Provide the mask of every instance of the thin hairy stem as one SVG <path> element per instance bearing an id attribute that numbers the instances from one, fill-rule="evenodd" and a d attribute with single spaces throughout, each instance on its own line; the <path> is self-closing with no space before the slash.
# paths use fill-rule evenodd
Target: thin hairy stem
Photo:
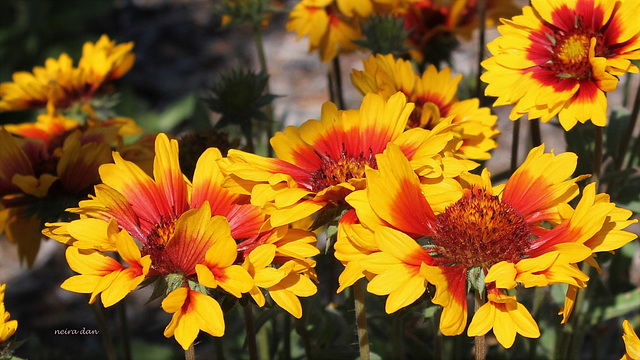
<path id="1" fill-rule="evenodd" d="M 474 336 L 474 352 L 476 360 L 486 360 L 486 346 L 485 335 Z M 475 311 L 476 313 L 485 302 L 481 294 L 476 289 L 475 300 Z"/>
<path id="2" fill-rule="evenodd" d="M 477 5 L 479 28 L 478 48 L 477 69 L 476 87 L 475 91 L 476 93 L 476 97 L 481 101 L 483 96 L 482 85 L 480 78 L 482 74 L 482 69 L 481 63 L 484 59 L 485 38 L 486 16 L 486 0 L 478 0 Z"/>
<path id="3" fill-rule="evenodd" d="M 191 344 L 187 350 L 185 350 L 185 360 L 195 360 L 195 352 L 194 345 L 192 342 Z"/>
<path id="4" fill-rule="evenodd" d="M 251 360 L 259 360 L 256 338 L 256 333 L 254 320 L 252 310 L 252 304 L 248 303 L 243 306 L 245 320 L 246 332 L 246 337 L 248 345 L 249 351 L 249 356 Z"/>
<path id="5" fill-rule="evenodd" d="M 536 147 L 541 145 L 542 143 L 541 131 L 540 126 L 540 120 L 538 119 L 530 119 L 529 121 L 530 129 L 531 143 L 532 147 Z"/>
<path id="6" fill-rule="evenodd" d="M 342 83 L 342 77 L 339 56 L 337 56 L 332 60 L 329 75 L 329 81 L 330 99 L 339 109 L 344 110 L 345 108 L 345 103 L 343 94 Z"/>
<path id="7" fill-rule="evenodd" d="M 366 319 L 366 315 L 364 299 L 364 279 L 360 279 L 353 285 L 355 308 L 358 339 L 360 356 L 361 360 L 370 360 L 370 354 L 368 334 Z"/>
<path id="8" fill-rule="evenodd" d="M 254 40 L 257 50 L 260 67 L 261 72 L 266 75 L 269 75 L 265 53 L 261 27 L 261 23 L 255 23 L 253 26 Z M 273 136 L 273 124 L 275 121 L 275 113 L 273 105 L 270 101 L 266 106 L 267 114 L 269 121 L 266 127 L 266 131 L 267 143 Z M 267 146 L 267 156 L 272 158 L 273 154 L 273 150 L 271 146 Z M 267 83 L 265 87 L 265 92 L 270 93 L 269 79 L 267 79 Z"/>
<path id="9" fill-rule="evenodd" d="M 596 182 L 596 186 L 598 186 L 601 175 L 601 171 L 603 158 L 603 128 L 595 125 L 595 133 L 593 167 L 593 171 L 594 181 Z"/>
<path id="10" fill-rule="evenodd" d="M 111 336 L 109 332 L 109 328 L 104 314 L 104 308 L 97 303 L 92 303 L 90 307 L 97 321 L 100 328 L 100 333 L 101 333 L 106 354 L 108 360 L 117 360 L 116 352 Z"/>
<path id="11" fill-rule="evenodd" d="M 519 136 L 521 120 L 519 118 L 513 122 L 513 128 L 511 148 L 511 154 L 510 169 L 511 173 L 515 172 L 518 165 L 518 156 L 519 140 Z"/>

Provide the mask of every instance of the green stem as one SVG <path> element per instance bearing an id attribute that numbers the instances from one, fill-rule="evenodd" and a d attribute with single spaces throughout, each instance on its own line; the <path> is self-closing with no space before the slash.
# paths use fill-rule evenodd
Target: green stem
<path id="1" fill-rule="evenodd" d="M 368 333 L 366 319 L 366 315 L 364 299 L 364 279 L 359 279 L 353 286 L 356 317 L 357 330 L 359 346 L 360 360 L 370 360 L 370 355 Z"/>
<path id="2" fill-rule="evenodd" d="M 118 307 L 118 313 L 123 344 L 124 350 L 124 360 L 132 360 L 132 350 L 131 346 L 129 329 L 128 324 L 126 310 L 126 299 L 124 299 L 119 302 Z"/>
<path id="3" fill-rule="evenodd" d="M 341 68 L 340 64 L 339 55 L 332 60 L 331 67 L 329 74 L 329 81 L 330 99 L 339 109 L 344 110 L 345 108 L 345 103 L 343 95 L 342 87 Z"/>
<path id="4" fill-rule="evenodd" d="M 187 350 L 185 350 L 185 360 L 195 360 L 195 352 L 194 345 L 192 342 L 191 344 Z"/>
<path id="5" fill-rule="evenodd" d="M 267 65 L 261 28 L 261 23 L 254 23 L 253 25 L 254 41 L 256 45 L 261 72 L 266 75 L 269 74 Z M 273 124 L 275 120 L 274 109 L 272 102 L 270 102 L 266 105 L 267 115 L 269 122 L 268 126 L 266 126 L 266 131 L 267 141 L 268 143 L 273 136 Z M 268 158 L 273 156 L 273 150 L 271 146 L 267 146 L 267 154 Z M 270 93 L 269 79 L 267 79 L 267 83 L 265 87 L 265 92 Z"/>
<path id="6" fill-rule="evenodd" d="M 108 325 L 106 319 L 104 315 L 104 308 L 97 303 L 92 303 L 90 307 L 98 323 L 104 344 L 107 357 L 108 360 L 117 360 L 115 348 L 111 337 L 109 331 Z"/>
<path id="7" fill-rule="evenodd" d="M 541 145 L 542 143 L 541 131 L 540 127 L 540 123 L 539 119 L 529 119 L 531 141 L 532 147 L 536 147 Z"/>
<path id="8" fill-rule="evenodd" d="M 219 337 L 214 337 L 214 341 L 215 357 L 216 360 L 223 360 L 225 359 L 223 343 L 222 339 Z"/>
<path id="9" fill-rule="evenodd" d="M 622 169 L 625 156 L 630 147 L 632 138 L 640 112 L 640 82 L 638 88 L 636 91 L 635 97 L 629 120 L 620 145 L 617 157 L 614 160 L 614 171 L 618 171 Z M 607 192 L 612 196 L 616 185 L 617 179 L 615 176 L 609 183 L 607 187 Z M 633 151 L 627 164 L 629 168 L 632 164 L 635 151 Z M 638 141 L 634 147 L 636 149 Z M 626 77 L 629 81 L 630 76 Z"/>
<path id="10" fill-rule="evenodd" d="M 486 346 L 485 335 L 481 335 L 479 336 L 475 336 L 474 341 L 475 346 L 474 347 L 475 360 L 486 360 Z M 485 302 L 481 294 L 476 289 L 475 300 L 475 311 L 476 313 L 479 309 Z"/>
<path id="11" fill-rule="evenodd" d="M 532 316 L 537 323 L 539 323 L 540 311 L 544 300 L 545 292 L 545 288 L 541 287 L 536 287 L 535 291 L 533 307 Z M 529 341 L 530 346 L 529 349 L 529 359 L 534 360 L 537 358 L 537 346 L 540 338 L 531 338 Z"/>
<path id="12" fill-rule="evenodd" d="M 401 317 L 398 313 L 393 319 L 392 324 L 393 329 L 391 342 L 392 344 L 392 354 L 394 354 L 393 358 L 400 360 L 404 358 L 403 339 L 403 325 Z"/>
<path id="13" fill-rule="evenodd" d="M 481 63 L 484 59 L 485 38 L 486 18 L 486 0 L 478 0 L 477 5 L 479 28 L 478 50 L 477 67 L 476 92 L 476 96 L 482 104 L 483 93 L 482 88 L 482 83 L 480 79 L 482 73 L 482 69 Z"/>
<path id="14" fill-rule="evenodd" d="M 434 314 L 433 318 L 434 342 L 434 350 L 433 348 L 434 356 L 434 360 L 442 360 L 442 347 L 443 336 L 439 328 L 440 317 L 441 313 L 441 309 L 438 308 Z"/>
<path id="15" fill-rule="evenodd" d="M 581 344 L 577 344 L 580 333 L 581 317 L 584 304 L 587 293 L 586 289 L 581 290 L 579 288 L 578 291 L 572 312 L 572 316 L 566 325 L 568 328 L 564 333 L 563 340 L 561 344 L 562 346 L 561 359 L 569 359 L 578 354 L 572 354 L 572 350 L 577 348 Z M 583 263 L 581 267 L 581 271 L 586 274 L 589 270 L 590 266 L 586 263 Z"/>
<path id="16" fill-rule="evenodd" d="M 283 334 L 283 348 L 282 359 L 285 360 L 291 360 L 291 321 L 289 317 L 285 315 L 284 319 Z"/>
<path id="17" fill-rule="evenodd" d="M 517 169 L 518 163 L 519 136 L 521 120 L 517 118 L 513 123 L 511 153 L 510 170 L 512 174 Z"/>
<path id="18" fill-rule="evenodd" d="M 596 182 L 597 187 L 601 176 L 601 170 L 603 158 L 603 128 L 595 125 L 595 136 L 594 149 L 593 170 L 594 182 Z"/>
<path id="19" fill-rule="evenodd" d="M 257 332 L 257 342 L 259 358 L 262 359 L 266 359 L 270 358 L 269 339 L 269 334 L 263 326 L 263 330 Z"/>
<path id="20" fill-rule="evenodd" d="M 628 106 L 629 100 L 629 95 L 631 79 L 630 73 L 625 76 L 624 86 L 623 89 L 624 89 L 623 93 L 622 102 L 622 106 L 626 108 Z"/>
<path id="21" fill-rule="evenodd" d="M 636 94 L 633 108 L 630 120 L 634 127 L 640 112 L 640 84 Z M 634 143 L 633 148 L 627 163 L 627 168 L 631 167 L 634 161 L 637 154 L 640 150 L 640 137 L 637 137 Z M 631 136 L 633 131 L 627 131 L 627 136 Z"/>
<path id="22" fill-rule="evenodd" d="M 246 331 L 246 337 L 248 345 L 249 351 L 249 356 L 251 360 L 259 360 L 257 347 L 256 336 L 255 325 L 252 312 L 252 304 L 248 303 L 243 306 L 244 312 Z"/>
<path id="23" fill-rule="evenodd" d="M 306 358 L 308 360 L 313 360 L 311 343 L 307 329 L 306 318 L 303 314 L 303 318 L 297 320 L 297 328 L 303 342 Z"/>

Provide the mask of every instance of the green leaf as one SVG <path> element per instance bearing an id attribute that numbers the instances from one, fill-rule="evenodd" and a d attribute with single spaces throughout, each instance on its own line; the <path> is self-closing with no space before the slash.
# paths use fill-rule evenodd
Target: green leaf
<path id="1" fill-rule="evenodd" d="M 627 314 L 640 308 L 640 289 L 636 289 L 631 291 L 623 293 L 613 297 L 609 297 L 596 301 L 593 307 L 590 307 L 588 318 L 590 324 L 596 324 Z"/>
<path id="2" fill-rule="evenodd" d="M 479 266 L 475 266 L 468 269 L 467 273 L 467 277 L 468 291 L 472 288 L 476 290 L 481 294 L 483 294 L 485 289 L 485 283 L 484 281 L 485 277 L 485 273 L 483 267 Z"/>
<path id="3" fill-rule="evenodd" d="M 595 137 L 592 124 L 584 124 L 578 123 L 571 130 L 564 132 L 567 145 L 567 150 L 575 153 L 578 157 L 578 163 L 575 174 L 591 174 L 593 169 L 593 148 Z"/>
<path id="4" fill-rule="evenodd" d="M 160 114 L 155 126 L 155 131 L 168 131 L 174 128 L 181 122 L 189 118 L 193 115 L 195 108 L 197 99 L 195 95 L 191 94 L 172 104 L 168 107 Z"/>
<path id="5" fill-rule="evenodd" d="M 152 293 L 146 302 L 145 305 L 159 298 L 166 296 L 168 293 L 168 286 L 166 280 L 164 276 L 157 276 L 159 277 L 149 278 L 145 279 L 141 285 L 141 287 L 145 287 L 151 284 L 155 285 L 154 286 Z"/>
<path id="6" fill-rule="evenodd" d="M 427 318 L 433 317 L 440 308 L 438 305 L 434 305 L 427 307 L 424 312 L 424 317 Z"/>
<path id="7" fill-rule="evenodd" d="M 604 158 L 612 157 L 616 161 L 619 155 L 620 145 L 626 133 L 630 116 L 630 112 L 624 108 L 615 107 L 612 111 L 611 116 L 609 117 L 607 125 L 605 129 L 605 151 Z M 621 159 L 618 161 L 622 161 L 625 159 Z"/>

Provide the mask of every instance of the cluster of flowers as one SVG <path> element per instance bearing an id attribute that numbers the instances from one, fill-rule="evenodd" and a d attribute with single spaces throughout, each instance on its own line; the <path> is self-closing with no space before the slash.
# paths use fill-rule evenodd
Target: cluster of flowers
<path id="1" fill-rule="evenodd" d="M 431 301 L 443 308 L 439 328 L 444 335 L 460 335 L 467 327 L 469 291 L 487 300 L 473 316 L 466 334 L 479 337 L 492 329 L 500 345 L 511 348 L 517 333 L 532 338 L 540 336 L 538 325 L 517 297 L 516 286 L 528 288 L 568 284 L 562 322 L 570 316 L 577 291 L 585 287 L 589 278 L 577 265 L 583 261 L 597 268 L 596 253 L 616 250 L 638 236 L 623 230 L 633 222 L 630 211 L 616 207 L 607 194 L 598 194 L 594 182 L 581 189 L 577 184 L 587 176 L 571 177 L 578 163 L 576 154 L 545 152 L 544 145 L 535 147 L 506 183 L 493 186 L 489 170 L 471 173 L 496 145 L 496 117 L 476 99 L 460 100 L 455 96 L 461 77 L 430 65 L 420 76 L 408 61 L 388 55 L 371 56 L 352 76 L 353 85 L 365 95 L 359 109 L 342 110 L 330 101 L 323 105 L 320 119 L 285 128 L 270 139 L 276 158 L 231 149 L 225 158 L 216 147 L 201 154 L 191 181 L 180 169 L 178 142 L 161 133 L 156 138 L 152 169 L 147 171 L 127 156 L 120 137 L 133 133 L 136 125 L 122 118 L 98 119 L 91 102 L 109 82 L 125 73 L 132 64 L 131 45 L 116 45 L 104 36 L 98 43 L 86 45 L 78 68 L 64 55 L 29 74 L 17 73 L 13 82 L 0 85 L 0 109 L 48 108 L 35 124 L 5 127 L 0 133 L 0 189 L 3 207 L 0 226 L 15 241 L 17 228 L 28 229 L 39 244 L 41 222 L 46 221 L 43 234 L 68 245 L 65 258 L 77 274 L 61 284 L 65 290 L 90 294 L 90 303 L 100 295 L 103 306 L 113 306 L 141 284 L 166 288 L 162 308 L 174 316 L 163 333 L 187 349 L 201 331 L 221 337 L 226 327 L 218 299 L 223 296 L 250 297 L 261 307 L 266 303 L 265 294 L 296 318 L 302 315 L 300 299 L 316 293 L 316 235 L 308 229 L 312 219 L 325 218 L 322 213 L 339 213 L 334 255 L 346 266 L 339 278 L 339 292 L 366 277 L 369 293 L 388 296 L 385 309 L 390 314 L 417 301 L 431 284 L 437 289 Z M 523 9 L 524 14 L 498 27 L 503 35 L 488 46 L 494 56 L 484 62 L 488 95 L 498 95 L 496 105 L 516 103 L 511 117 L 541 117 L 544 122 L 557 114 L 565 129 L 587 120 L 603 126 L 606 107 L 603 92 L 615 88 L 617 75 L 638 70 L 629 60 L 640 58 L 640 28 L 628 19 L 640 6 L 635 1 L 575 0 L 562 3 L 538 0 Z M 405 10 L 421 2 L 335 1 L 302 1 L 293 9 L 288 27 L 310 37 L 310 50 L 318 49 L 322 60 L 330 60 L 358 34 L 354 22 L 381 9 Z M 32 209 L 37 200 L 89 192 L 94 194 L 67 209 L 78 218 L 61 222 Z M 79 103 L 87 116 L 83 124 L 63 116 L 63 112 Z M 36 249 L 22 252 L 28 260 L 34 258 Z M 455 19 L 460 19 L 465 7 L 458 7 Z"/>
<path id="2" fill-rule="evenodd" d="M 362 47 L 356 43 L 363 38 L 362 26 L 374 17 L 387 16 L 400 19 L 407 33 L 406 44 L 412 58 L 421 63 L 434 52 L 442 52 L 447 45 L 442 43 L 453 42 L 449 47 L 457 44 L 454 37 L 459 36 L 469 39 L 473 30 L 478 26 L 478 2 L 465 0 L 444 1 L 422 0 L 364 0 L 360 1 L 340 0 L 302 0 L 291 11 L 287 25 L 287 30 L 296 32 L 299 38 L 309 36 L 309 52 L 317 50 L 323 62 L 331 61 L 340 53 L 353 51 Z M 486 3 L 487 18 L 490 25 L 501 17 L 513 15 L 517 9 L 510 0 L 491 0 Z"/>
<path id="3" fill-rule="evenodd" d="M 43 222 L 59 218 L 66 208 L 84 198 L 93 185 L 99 182 L 98 169 L 100 165 L 111 161 L 112 146 L 123 145 L 122 137 L 138 133 L 142 130 L 129 118 L 104 116 L 99 106 L 102 98 L 107 97 L 111 91 L 109 84 L 127 72 L 133 64 L 132 43 L 117 45 L 105 35 L 95 44 L 86 42 L 78 67 L 74 67 L 71 58 L 63 53 L 58 60 L 49 58 L 44 67 L 34 67 L 33 73 L 17 72 L 13 75 L 13 81 L 0 84 L 0 111 L 35 109 L 44 109 L 35 122 L 4 126 L 0 131 L 0 233 L 4 232 L 9 240 L 18 244 L 19 257 L 31 265 L 39 249 Z M 129 145 L 127 152 L 134 157 L 144 153 Z"/>

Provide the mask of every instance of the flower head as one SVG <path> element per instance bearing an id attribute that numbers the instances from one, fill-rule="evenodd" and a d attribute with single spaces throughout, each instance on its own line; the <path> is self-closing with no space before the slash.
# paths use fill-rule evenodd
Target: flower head
<path id="1" fill-rule="evenodd" d="M 481 64 L 488 70 L 481 79 L 488 83 L 485 94 L 498 97 L 494 105 L 515 104 L 509 117 L 514 120 L 527 113 L 530 118 L 540 118 L 544 123 L 557 115 L 562 126 L 568 131 L 578 122 L 585 123 L 588 119 L 598 126 L 605 126 L 607 103 L 605 92 L 614 92 L 618 81 L 616 76 L 639 70 L 629 61 L 640 58 L 640 24 L 627 16 L 640 10 L 640 3 L 632 1 L 575 0 L 566 2 L 555 2 L 547 0 L 536 0 L 523 9 L 523 14 L 503 22 L 498 28 L 502 35 L 488 45 L 493 56 Z"/>
<path id="2" fill-rule="evenodd" d="M 9 240 L 18 244 L 19 257 L 31 266 L 39 248 L 42 225 L 48 221 L 56 221 L 65 214 L 65 209 L 84 199 L 93 186 L 99 182 L 98 167 L 111 161 L 111 148 L 119 139 L 119 133 L 130 124 L 124 119 L 102 122 L 93 122 L 87 125 L 83 125 L 56 113 L 39 115 L 37 122 L 5 126 L 0 132 L 0 202 L 4 215 L 0 229 L 4 229 Z"/>
<path id="3" fill-rule="evenodd" d="M 262 291 L 254 286 L 259 280 L 267 291 L 287 283 L 286 275 L 313 276 L 314 262 L 307 258 L 317 254 L 315 239 L 310 233 L 282 227 L 273 228 L 265 225 L 267 217 L 259 208 L 250 204 L 248 196 L 233 193 L 221 187 L 224 178 L 218 166 L 223 157 L 216 148 L 207 149 L 199 159 L 191 182 L 180 172 L 178 142 L 161 133 L 156 139 L 153 178 L 117 153 L 113 153 L 114 163 L 101 166 L 99 170 L 102 183 L 95 186 L 95 196 L 69 211 L 80 214 L 82 218 L 70 222 L 50 223 L 43 233 L 70 246 L 67 251 L 68 264 L 79 274 L 67 280 L 62 286 L 70 291 L 92 293 L 91 302 L 100 292 L 103 305 L 109 306 L 119 301 L 148 277 L 155 277 L 167 286 L 169 293 L 162 304 L 163 309 L 175 315 L 165 331 L 165 336 L 173 336 L 186 350 L 201 330 L 220 337 L 224 331 L 224 320 L 217 301 L 209 296 L 209 289 L 219 288 L 237 298 L 246 292 L 257 298 Z M 248 271 L 243 263 L 262 245 L 273 249 L 271 258 L 260 264 L 259 269 L 268 267 L 274 270 L 260 273 Z M 303 291 L 297 293 L 283 307 L 296 315 L 302 312 L 297 296 L 308 296 L 316 291 L 315 285 L 310 280 Z M 123 266 L 105 253 L 117 252 L 129 266 Z M 300 264 L 292 270 L 289 262 Z M 201 317 L 211 315 L 205 323 Z"/>
<path id="4" fill-rule="evenodd" d="M 431 131 L 420 129 L 404 130 L 414 105 L 406 102 L 405 95 L 398 93 L 385 100 L 378 94 L 366 95 L 359 110 L 340 111 L 333 103 L 328 102 L 323 105 L 321 120 L 309 120 L 298 128 L 290 126 L 275 135 L 270 141 L 278 158 L 266 158 L 235 150 L 229 150 L 230 166 L 226 169 L 230 174 L 229 186 L 236 186 L 252 196 L 252 203 L 261 206 L 271 215 L 270 222 L 274 227 L 309 217 L 320 209 L 334 209 L 345 205 L 345 197 L 353 191 L 364 188 L 366 168 L 377 168 L 376 155 L 382 152 L 390 142 L 398 144 L 407 157 L 416 163 L 416 172 L 436 182 L 445 177 L 454 177 L 472 165 L 455 160 L 442 154 L 453 139 L 451 132 L 446 130 L 451 123 L 445 123 Z M 443 172 L 441 162 L 448 162 L 450 168 Z"/>
<path id="5" fill-rule="evenodd" d="M 620 360 L 635 360 L 640 359 L 640 340 L 628 320 L 624 320 L 623 325 L 624 332 L 623 337 L 624 345 L 625 343 L 626 353 Z"/>
<path id="6" fill-rule="evenodd" d="M 424 293 L 427 282 L 436 286 L 433 303 L 443 306 L 440 328 L 444 335 L 457 335 L 463 332 L 467 323 L 467 288 L 475 288 L 481 295 L 488 294 L 488 302 L 474 316 L 469 329 L 469 336 L 485 334 L 491 327 L 503 347 L 511 347 L 516 332 L 529 337 L 539 337 L 537 326 L 526 309 L 506 293 L 520 283 L 527 287 L 564 283 L 583 288 L 589 278 L 575 265 L 582 261 L 590 261 L 595 252 L 617 249 L 637 236 L 621 230 L 630 223 L 631 212 L 617 208 L 603 195 L 596 195 L 594 184 L 587 185 L 576 207 L 572 208 L 568 202 L 580 193 L 576 183 L 581 177 L 566 180 L 576 168 L 576 155 L 569 153 L 556 155 L 544 152 L 543 146 L 533 149 L 525 161 L 504 185 L 492 186 L 489 173 L 485 170 L 481 175 L 462 175 L 459 189 L 451 188 L 448 201 L 436 198 L 432 207 L 429 188 L 422 185 L 397 147 L 391 145 L 383 154 L 377 156 L 378 169 L 368 169 L 366 190 L 352 193 L 347 200 L 354 208 L 364 228 L 363 237 L 353 233 L 345 240 L 353 243 L 373 232 L 373 241 L 368 240 L 368 254 L 356 260 L 371 276 L 367 291 L 380 295 L 387 295 L 386 312 L 391 313 L 412 303 Z"/>
<path id="7" fill-rule="evenodd" d="M 410 51 L 411 57 L 420 63 L 438 64 L 442 61 L 451 62 L 451 52 L 459 46 L 458 36 L 466 40 L 470 40 L 473 29 L 477 28 L 479 16 L 478 11 L 478 2 L 474 0 L 455 0 L 451 1 L 433 0 L 418 0 L 410 2 L 405 8 L 395 11 L 404 19 L 405 28 L 411 32 L 407 42 L 415 49 Z M 487 25 L 493 25 L 499 18 L 513 15 L 518 8 L 512 4 L 512 0 L 490 0 L 485 3 L 486 19 Z"/>
<path id="8" fill-rule="evenodd" d="M 318 51 L 322 61 L 327 62 L 336 57 L 339 52 L 349 52 L 355 50 L 358 46 L 351 41 L 361 38 L 361 30 L 359 26 L 357 18 L 346 15 L 341 12 L 333 0 L 302 0 L 291 10 L 289 20 L 286 26 L 288 31 L 295 31 L 299 38 L 309 35 L 309 52 Z"/>
<path id="9" fill-rule="evenodd" d="M 73 67 L 73 60 L 65 53 L 61 54 L 58 59 L 50 58 L 46 60 L 44 67 L 35 67 L 32 73 L 26 72 L 16 72 L 13 76 L 13 81 L 0 84 L 0 111 L 22 110 L 47 107 L 49 111 L 67 108 L 78 102 L 85 103 L 89 101 L 103 90 L 106 90 L 106 85 L 114 80 L 123 76 L 132 67 L 135 57 L 131 52 L 134 43 L 117 44 L 109 39 L 107 35 L 103 35 L 95 44 L 90 42 L 84 43 L 82 56 L 77 67 Z"/>
<path id="10" fill-rule="evenodd" d="M 215 84 L 212 89 L 212 97 L 208 99 L 207 104 L 212 111 L 219 113 L 221 117 L 216 124 L 216 128 L 222 128 L 231 125 L 238 125 L 249 147 L 253 149 L 253 139 L 254 135 L 253 126 L 254 119 L 265 123 L 272 121 L 261 109 L 272 102 L 276 95 L 265 93 L 269 76 L 262 72 L 258 73 L 237 69 L 222 76 L 218 83 Z"/>
<path id="11" fill-rule="evenodd" d="M 4 342 L 8 339 L 14 334 L 17 329 L 18 322 L 15 320 L 10 320 L 10 313 L 5 310 L 4 299 L 6 284 L 0 284 L 0 344 Z"/>
<path id="12" fill-rule="evenodd" d="M 351 75 L 351 79 L 355 87 L 363 94 L 371 92 L 377 93 L 386 98 L 399 91 L 403 92 L 407 97 L 409 101 L 416 104 L 407 123 L 408 128 L 420 127 L 431 130 L 448 118 L 453 116 L 451 132 L 462 141 L 454 154 L 469 159 L 485 160 L 490 158 L 489 151 L 497 147 L 496 143 L 493 139 L 500 133 L 496 128 L 497 116 L 491 114 L 490 109 L 479 106 L 479 99 L 459 100 L 455 95 L 462 75 L 452 78 L 450 67 L 439 71 L 432 65 L 428 66 L 421 76 L 415 72 L 410 61 L 395 58 L 391 55 L 375 55 L 364 61 L 364 71 L 354 70 Z"/>

